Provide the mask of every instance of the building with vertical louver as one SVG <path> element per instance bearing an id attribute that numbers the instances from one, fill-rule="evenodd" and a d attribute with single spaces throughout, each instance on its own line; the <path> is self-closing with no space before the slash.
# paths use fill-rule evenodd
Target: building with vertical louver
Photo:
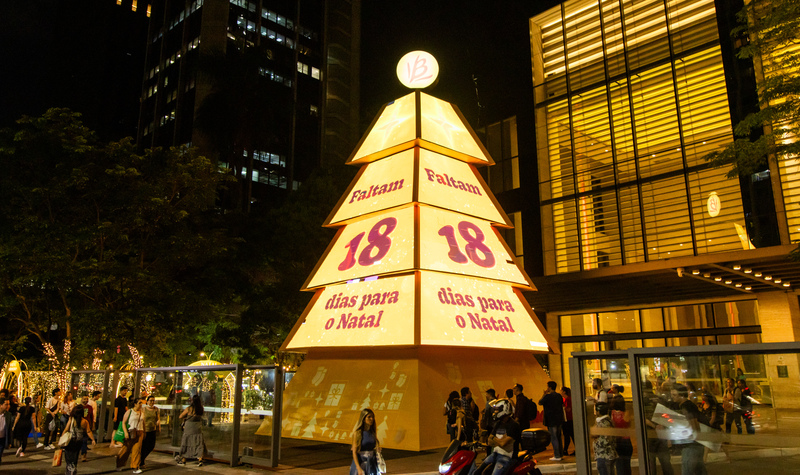
<path id="1" fill-rule="evenodd" d="M 548 359 L 553 378 L 569 381 L 566 362 L 572 352 L 648 347 L 800 340 L 800 266 L 786 259 L 800 236 L 800 166 L 796 157 L 782 157 L 749 176 L 727 178 L 728 170 L 711 168 L 703 157 L 733 140 L 733 126 L 757 105 L 756 81 L 752 62 L 735 58 L 735 47 L 747 38 L 730 36 L 742 3 L 724 0 L 572 0 L 529 18 L 534 104 L 532 118 L 526 113 L 487 126 L 485 144 L 499 164 L 483 173 L 518 229 L 506 232 L 506 239 L 540 291 L 528 294 L 529 301 L 561 344 L 562 354 Z M 532 221 L 541 222 L 541 231 L 531 232 Z"/>

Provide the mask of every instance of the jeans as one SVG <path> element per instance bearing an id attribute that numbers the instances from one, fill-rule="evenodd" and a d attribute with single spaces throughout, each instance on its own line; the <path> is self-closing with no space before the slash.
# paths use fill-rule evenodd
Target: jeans
<path id="1" fill-rule="evenodd" d="M 685 444 L 681 450 L 681 462 L 682 470 L 681 475 L 703 475 L 707 474 L 706 468 L 703 460 L 704 450 L 704 446 L 697 443 L 692 443 L 690 444 Z"/>
<path id="2" fill-rule="evenodd" d="M 597 470 L 599 475 L 610 475 L 611 469 L 613 466 L 614 460 L 612 459 L 597 458 L 596 460 L 597 466 Z"/>
<path id="3" fill-rule="evenodd" d="M 553 446 L 554 456 L 556 458 L 562 458 L 561 437 L 562 437 L 561 430 L 561 424 L 554 426 L 548 426 L 547 428 L 551 436 L 551 442 Z"/>
<path id="4" fill-rule="evenodd" d="M 651 473 L 657 474 L 656 460 L 657 458 L 660 463 L 663 475 L 673 475 L 674 471 L 671 462 L 671 456 L 668 443 L 666 440 L 655 438 L 648 438 L 648 461 Z"/>
<path id="5" fill-rule="evenodd" d="M 494 464 L 492 475 L 504 475 L 510 466 L 511 458 L 496 452 L 494 452 L 486 458 L 479 467 L 473 466 L 469 473 L 471 475 L 476 472 L 481 474 L 485 468 L 493 464 Z"/>
<path id="6" fill-rule="evenodd" d="M 574 441 L 574 429 L 573 422 L 574 421 L 570 420 L 563 423 L 562 428 L 564 443 L 562 449 L 563 454 L 566 455 L 569 453 L 570 440 Z"/>
<path id="7" fill-rule="evenodd" d="M 726 413 L 725 420 L 726 433 L 731 433 L 731 426 L 734 421 L 738 431 L 738 435 L 742 433 L 741 417 L 742 413 L 739 411 L 735 411 L 731 413 Z"/>

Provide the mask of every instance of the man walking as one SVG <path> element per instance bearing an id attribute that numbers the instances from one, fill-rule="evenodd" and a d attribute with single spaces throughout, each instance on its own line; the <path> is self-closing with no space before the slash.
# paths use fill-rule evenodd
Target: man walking
<path id="1" fill-rule="evenodd" d="M 121 386 L 114 404 L 114 426 L 113 424 L 114 431 L 116 431 L 124 416 L 127 409 L 127 401 L 126 396 L 129 389 L 125 386 Z M 112 433 L 110 448 L 115 448 L 122 447 L 122 444 L 116 443 L 113 439 L 113 435 Z"/>
<path id="2" fill-rule="evenodd" d="M 561 441 L 562 439 L 561 428 L 564 413 L 562 396 L 556 392 L 557 383 L 553 381 L 549 381 L 543 396 L 539 402 L 543 409 L 544 424 L 547 428 L 551 436 L 551 441 L 553 446 L 554 456 L 549 460 L 554 461 L 562 461 Z"/>

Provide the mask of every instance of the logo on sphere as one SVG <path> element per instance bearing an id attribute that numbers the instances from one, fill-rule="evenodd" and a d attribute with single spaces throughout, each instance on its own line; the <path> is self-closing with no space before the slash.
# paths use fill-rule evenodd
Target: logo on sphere
<path id="1" fill-rule="evenodd" d="M 719 197 L 716 192 L 711 192 L 709 197 L 707 201 L 707 209 L 708 213 L 711 217 L 715 217 L 719 215 L 721 208 L 721 201 Z"/>
<path id="2" fill-rule="evenodd" d="M 432 55 L 423 51 L 413 51 L 403 56 L 398 63 L 397 68 L 397 75 L 401 83 L 408 88 L 417 89 L 423 89 L 428 87 L 435 83 L 437 79 L 439 71 L 438 63 Z"/>

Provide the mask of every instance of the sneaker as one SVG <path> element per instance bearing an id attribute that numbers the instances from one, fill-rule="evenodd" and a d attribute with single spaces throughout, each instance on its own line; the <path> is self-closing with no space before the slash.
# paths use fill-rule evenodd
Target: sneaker
<path id="1" fill-rule="evenodd" d="M 202 467 L 203 465 L 203 461 L 201 461 L 203 460 L 199 461 L 197 465 L 198 467 Z"/>
<path id="2" fill-rule="evenodd" d="M 19 447 L 16 451 L 15 455 L 18 457 L 19 457 L 22 450 L 22 447 Z"/>
<path id="3" fill-rule="evenodd" d="M 552 461 L 560 461 L 563 459 L 560 457 L 553 457 L 548 460 Z"/>
<path id="4" fill-rule="evenodd" d="M 178 462 L 177 460 L 177 465 L 181 466 L 185 466 L 185 461 L 181 460 L 179 460 Z"/>
<path id="5" fill-rule="evenodd" d="M 47 446 L 46 445 L 45 450 L 54 450 L 55 448 L 52 444 Z"/>
<path id="6" fill-rule="evenodd" d="M 37 449 L 40 448 L 44 447 L 44 444 L 42 443 L 38 443 L 36 446 Z"/>
<path id="7" fill-rule="evenodd" d="M 142 472 L 142 470 L 141 469 L 137 469 L 132 471 L 133 474 L 141 474 Z"/>

